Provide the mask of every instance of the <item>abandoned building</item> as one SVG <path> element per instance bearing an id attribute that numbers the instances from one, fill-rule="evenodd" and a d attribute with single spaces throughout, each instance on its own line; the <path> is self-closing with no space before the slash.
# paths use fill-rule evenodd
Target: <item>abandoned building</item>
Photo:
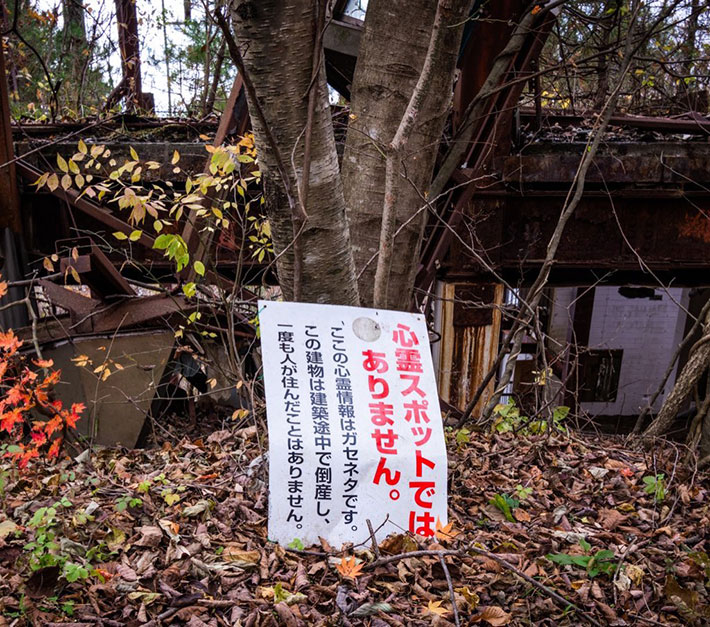
<path id="1" fill-rule="evenodd" d="M 78 139 L 106 145 L 120 162 L 134 145 L 142 157 L 165 164 L 149 176 L 184 187 L 187 172 L 202 172 L 208 157 L 201 134 L 213 132 L 216 146 L 250 128 L 242 81 L 238 76 L 221 121 L 167 120 L 126 116 L 91 124 L 11 124 L 4 68 L 0 67 L 0 178 L 3 278 L 15 284 L 1 302 L 26 299 L 26 286 L 33 286 L 30 301 L 2 312 L 2 328 L 23 328 L 23 339 L 36 343 L 61 366 L 68 382 L 59 394 L 89 403 L 91 419 L 85 428 L 97 443 L 135 445 L 176 346 L 170 325 L 195 306 L 177 291 L 154 292 L 144 286 L 162 281 L 172 287 L 177 279 L 147 233 L 124 245 L 131 247 L 131 262 L 109 234 L 134 232 L 118 210 L 70 190 L 36 191 L 32 184 L 55 163 L 55 155 L 72 156 Z M 672 118 L 615 115 L 587 180 L 583 198 L 564 233 L 543 303 L 544 353 L 557 404 L 572 406 L 579 417 L 599 418 L 609 428 L 628 432 L 645 406 L 658 410 L 688 356 L 688 346 L 663 384 L 669 360 L 710 296 L 710 118 L 699 112 Z M 590 132 L 589 120 L 568 113 L 519 105 L 527 81 L 517 79 L 530 74 L 555 18 L 549 14 L 510 63 L 499 91 L 489 99 L 438 215 L 428 226 L 413 306 L 425 309 L 430 317 L 441 399 L 451 412 L 461 412 L 484 384 L 473 414 L 484 406 L 495 386 L 495 375 L 486 385 L 486 376 L 495 366 L 501 340 L 515 315 L 517 300 L 537 273 Z M 507 0 L 492 7 L 503 19 L 481 28 L 474 22 L 461 50 L 452 119 L 454 129 L 483 84 L 510 30 L 509 19 L 523 3 Z M 347 100 L 363 23 L 344 14 L 346 2 L 336 2 L 335 16 L 324 37 L 329 85 Z M 239 271 L 245 302 L 251 297 L 250 287 L 275 284 L 269 261 L 238 263 L 233 240 L 220 236 L 205 251 L 230 283 Z M 530 336 L 517 360 L 514 380 L 504 394 L 524 400 L 540 382 L 540 344 Z M 69 366 L 80 357 L 100 364 L 110 343 L 114 362 L 134 365 L 101 382 Z M 247 312 L 229 328 L 239 342 L 252 342 L 254 332 Z M 80 276 L 85 294 L 65 286 L 67 267 Z M 169 158 L 176 149 L 181 154 L 181 172 L 174 173 Z M 43 270 L 42 259 L 57 255 L 56 271 Z M 186 241 L 195 236 L 187 225 L 182 233 Z M 30 303 L 41 293 L 46 304 Z"/>

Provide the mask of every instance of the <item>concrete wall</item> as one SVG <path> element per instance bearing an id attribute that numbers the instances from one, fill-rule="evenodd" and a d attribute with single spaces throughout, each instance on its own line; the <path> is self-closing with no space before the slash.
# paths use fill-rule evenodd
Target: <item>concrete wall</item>
<path id="1" fill-rule="evenodd" d="M 629 299 L 619 294 L 617 287 L 605 286 L 596 288 L 588 347 L 594 348 L 623 350 L 618 391 L 615 402 L 607 403 L 594 402 L 582 403 L 582 409 L 593 415 L 636 415 L 647 402 L 657 387 L 678 344 L 682 341 L 686 315 L 681 307 L 688 307 L 688 290 L 683 288 L 657 289 L 656 294 L 661 300 L 642 298 Z M 675 381 L 675 371 L 671 376 L 665 391 L 654 406 L 658 408 Z"/>

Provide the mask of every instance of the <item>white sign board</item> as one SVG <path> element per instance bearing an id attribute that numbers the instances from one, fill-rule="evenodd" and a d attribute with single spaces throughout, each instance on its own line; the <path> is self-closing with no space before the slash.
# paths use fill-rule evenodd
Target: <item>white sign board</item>
<path id="1" fill-rule="evenodd" d="M 425 536 L 435 535 L 437 524 L 447 524 L 447 461 L 442 422 L 425 320 L 418 314 L 340 306 L 259 301 L 259 313 L 270 447 L 269 539 L 286 545 L 297 538 L 305 545 L 317 543 L 319 535 L 338 548 L 345 542 L 362 543 L 369 539 L 368 518 L 382 540 L 390 533 L 408 531 Z"/>

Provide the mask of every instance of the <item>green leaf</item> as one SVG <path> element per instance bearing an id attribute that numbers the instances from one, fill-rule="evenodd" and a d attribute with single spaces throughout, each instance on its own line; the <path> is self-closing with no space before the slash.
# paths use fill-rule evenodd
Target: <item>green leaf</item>
<path id="1" fill-rule="evenodd" d="M 291 548 L 297 550 L 304 550 L 304 545 L 302 541 L 298 538 L 294 538 L 286 547 Z"/>
<path id="2" fill-rule="evenodd" d="M 125 233 L 121 232 L 114 232 L 113 235 L 116 239 L 120 240 L 124 240 L 128 239 L 128 237 Z"/>
<path id="3" fill-rule="evenodd" d="M 580 538 L 579 543 L 580 547 L 586 552 L 590 551 L 591 547 L 590 543 L 584 538 Z"/>
<path id="4" fill-rule="evenodd" d="M 130 241 L 134 242 L 139 240 L 143 232 L 139 230 L 135 230 L 130 233 L 130 234 L 128 238 Z"/>
<path id="5" fill-rule="evenodd" d="M 193 282 L 187 282 L 182 288 L 183 292 L 187 298 L 191 298 L 195 295 L 196 291 L 196 284 Z"/>
<path id="6" fill-rule="evenodd" d="M 170 244 L 173 240 L 174 236 L 169 234 L 162 234 L 155 239 L 154 246 L 155 249 L 166 249 Z"/>
<path id="7" fill-rule="evenodd" d="M 205 268 L 204 264 L 200 261 L 199 260 L 194 262 L 193 266 L 195 271 L 198 275 L 203 276 L 205 275 Z"/>
<path id="8" fill-rule="evenodd" d="M 565 554 L 547 554 L 546 557 L 548 560 L 558 564 L 565 565 L 573 565 L 572 556 Z"/>

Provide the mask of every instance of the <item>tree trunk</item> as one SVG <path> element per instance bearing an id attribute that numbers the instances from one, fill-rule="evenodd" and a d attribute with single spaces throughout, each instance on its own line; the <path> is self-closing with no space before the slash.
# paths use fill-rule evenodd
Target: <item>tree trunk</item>
<path id="1" fill-rule="evenodd" d="M 689 358 L 679 375 L 673 388 L 665 400 L 658 415 L 643 434 L 644 440 L 649 441 L 653 438 L 661 436 L 669 429 L 676 418 L 683 404 L 710 364 L 710 343 L 708 335 L 710 331 L 710 313 L 708 313 L 703 326 L 703 336 L 691 349 Z M 703 420 L 707 423 L 707 417 Z"/>
<path id="2" fill-rule="evenodd" d="M 116 98 L 125 97 L 127 109 L 139 109 L 144 108 L 140 63 L 140 54 L 138 30 L 138 20 L 136 8 L 136 0 L 116 0 L 116 17 L 118 25 L 118 35 L 122 66 L 122 81 L 115 91 L 120 93 L 110 95 L 107 103 L 111 103 Z"/>
<path id="3" fill-rule="evenodd" d="M 63 78 L 64 86 L 63 92 L 65 96 L 64 101 L 65 105 L 72 101 L 77 89 L 82 83 L 82 77 L 85 61 L 84 54 L 88 47 L 85 22 L 84 9 L 81 0 L 63 0 L 63 62 L 65 70 Z"/>
<path id="4" fill-rule="evenodd" d="M 315 3 L 305 0 L 263 0 L 259 2 L 238 2 L 234 5 L 233 22 L 245 68 L 254 85 L 255 94 L 282 158 L 290 185 L 285 186 L 280 173 L 279 157 L 268 140 L 268 132 L 259 116 L 252 114 L 252 123 L 259 152 L 260 168 L 265 178 L 265 190 L 280 283 L 285 299 L 293 298 L 295 257 L 292 243 L 294 222 L 287 191 L 301 189 L 298 178 L 304 167 L 304 137 L 308 119 L 308 94 L 311 83 L 313 54 L 316 37 Z M 310 171 L 308 179 L 307 217 L 299 241 L 302 252 L 300 283 L 302 287 L 300 297 L 302 301 L 356 305 L 359 301 L 349 234 L 327 91 L 322 47 L 317 53 L 320 57 L 319 68 L 313 88 L 317 90 L 311 128 Z M 257 110 L 252 95 L 248 94 L 250 111 Z"/>
<path id="5" fill-rule="evenodd" d="M 382 210 L 385 200 L 385 169 L 387 149 L 394 138 L 424 65 L 437 3 L 429 0 L 370 0 L 352 88 L 351 113 L 342 168 L 356 270 L 360 273 L 359 288 L 363 305 L 372 305 L 376 264 L 372 257 L 379 251 Z M 434 52 L 434 69 L 394 181 L 392 192 L 396 199 L 397 228 L 401 229 L 394 241 L 394 253 L 389 273 L 387 307 L 407 307 L 417 268 L 422 231 L 427 211 L 416 213 L 424 204 L 423 198 L 430 185 L 439 143 L 451 101 L 454 72 L 466 11 L 470 5 L 469 0 L 451 0 L 448 5 L 443 41 Z"/>
<path id="6" fill-rule="evenodd" d="M 204 116 L 209 115 L 214 109 L 217 92 L 219 88 L 221 78 L 222 68 L 225 56 L 226 43 L 224 39 L 222 39 L 216 57 L 215 65 L 211 82 L 205 105 L 202 112 Z"/>
<path id="7" fill-rule="evenodd" d="M 596 70 L 597 78 L 596 93 L 594 99 L 594 110 L 600 111 L 603 107 L 607 97 L 609 89 L 609 83 L 611 55 L 608 49 L 612 32 L 620 6 L 619 0 L 608 0 L 604 5 L 604 11 L 598 25 L 600 30 L 597 48 L 599 53 Z"/>

